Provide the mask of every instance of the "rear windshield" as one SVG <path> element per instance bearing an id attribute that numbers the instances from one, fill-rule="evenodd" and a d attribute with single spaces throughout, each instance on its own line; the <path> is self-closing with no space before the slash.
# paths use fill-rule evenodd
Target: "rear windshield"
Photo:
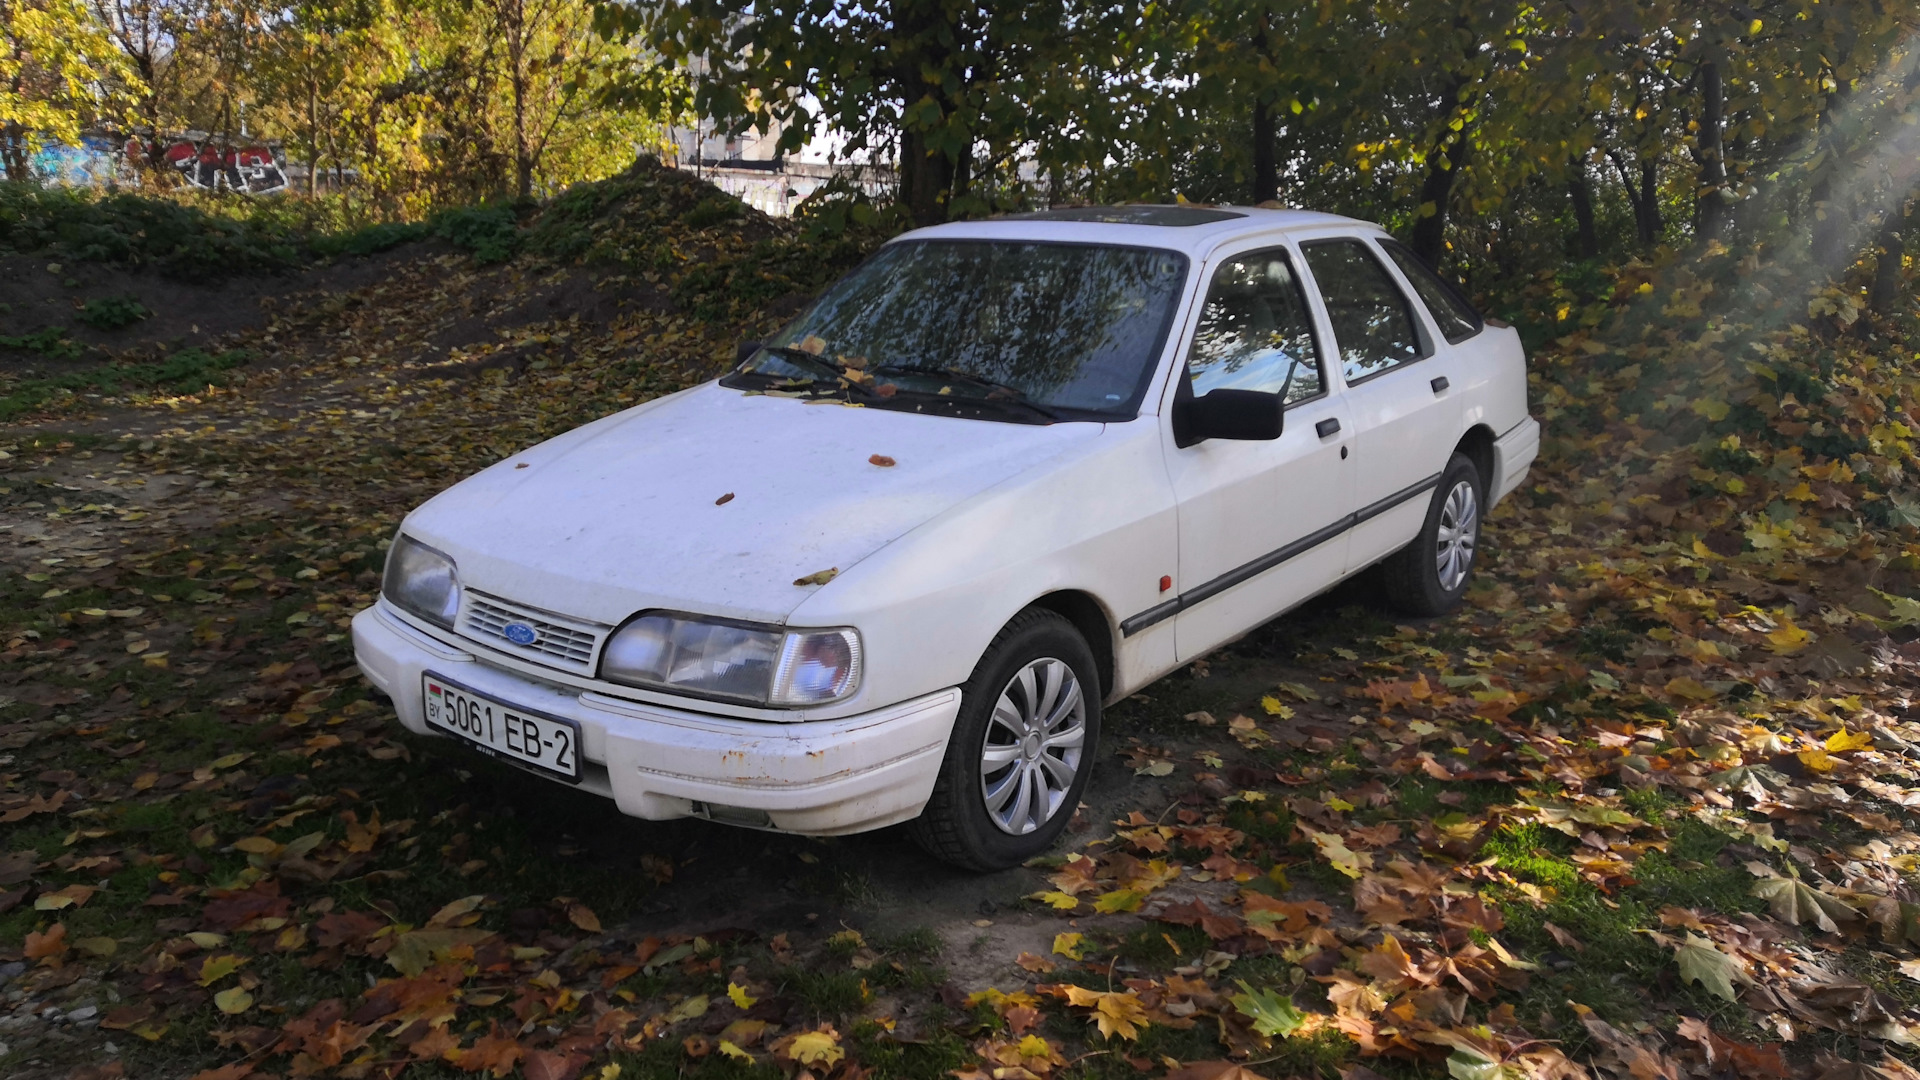
<path id="1" fill-rule="evenodd" d="M 984 401 L 1010 399 L 1033 403 L 1064 419 L 1126 419 L 1135 414 L 1163 347 L 1189 261 L 1179 252 L 1141 247 L 997 240 L 929 240 L 892 243 L 828 290 L 812 307 L 742 365 L 741 373 L 806 379 L 820 374 L 795 349 L 861 373 L 888 396 L 868 395 L 868 405 L 894 408 L 923 393 Z"/>

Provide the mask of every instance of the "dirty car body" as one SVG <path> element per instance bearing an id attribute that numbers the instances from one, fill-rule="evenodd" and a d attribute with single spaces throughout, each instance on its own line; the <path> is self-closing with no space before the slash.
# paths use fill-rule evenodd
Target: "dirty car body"
<path id="1" fill-rule="evenodd" d="M 382 598 L 353 622 L 358 663 L 412 731 L 450 736 L 549 778 L 600 794 L 639 819 L 691 816 L 800 833 L 841 835 L 910 820 L 936 854 L 983 869 L 1027 856 L 1057 837 L 1090 774 L 1100 708 L 1377 563 L 1421 609 L 1459 601 L 1484 511 L 1521 484 L 1539 441 L 1525 404 L 1524 356 L 1513 330 L 1485 320 L 1375 225 L 1299 211 L 1132 208 L 1048 213 L 918 230 L 893 241 L 725 377 L 596 421 L 504 460 L 436 496 L 407 517 L 391 550 Z"/>

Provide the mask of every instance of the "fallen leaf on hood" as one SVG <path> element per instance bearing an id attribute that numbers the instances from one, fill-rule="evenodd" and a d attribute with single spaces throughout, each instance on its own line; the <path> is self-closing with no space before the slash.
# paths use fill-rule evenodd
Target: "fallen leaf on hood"
<path id="1" fill-rule="evenodd" d="M 735 494 L 731 492 L 727 492 L 714 501 L 716 506 L 727 504 L 735 498 Z"/>
<path id="2" fill-rule="evenodd" d="M 872 454 L 868 460 L 870 464 L 880 467 L 894 467 L 897 463 L 893 457 L 878 454 Z"/>
<path id="3" fill-rule="evenodd" d="M 837 567 L 816 572 L 794 580 L 793 584 L 797 586 L 803 586 L 823 585 L 834 579 L 838 575 Z"/>

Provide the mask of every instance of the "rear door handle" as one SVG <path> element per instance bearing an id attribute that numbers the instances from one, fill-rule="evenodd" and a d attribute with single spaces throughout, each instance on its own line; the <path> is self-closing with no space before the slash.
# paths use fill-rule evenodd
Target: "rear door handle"
<path id="1" fill-rule="evenodd" d="M 1319 421 L 1316 425 L 1316 431 L 1319 437 L 1323 439 L 1340 432 L 1340 421 L 1336 418 L 1329 418 Z"/>
<path id="2" fill-rule="evenodd" d="M 1448 378 L 1444 376 L 1434 377 L 1429 383 L 1434 393 L 1438 394 L 1448 389 L 1450 385 Z"/>

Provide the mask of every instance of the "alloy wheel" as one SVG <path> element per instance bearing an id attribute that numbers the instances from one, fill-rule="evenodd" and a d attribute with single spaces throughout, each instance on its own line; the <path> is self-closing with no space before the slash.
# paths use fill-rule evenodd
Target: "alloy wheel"
<path id="1" fill-rule="evenodd" d="M 1447 494 L 1438 523 L 1435 560 L 1439 584 L 1449 594 L 1458 589 L 1464 581 L 1471 566 L 1477 541 L 1478 511 L 1474 487 L 1469 480 L 1460 480 Z"/>
<path id="2" fill-rule="evenodd" d="M 987 815 L 998 829 L 1012 835 L 1025 835 L 1038 829 L 1061 811 L 1081 765 L 1087 731 L 1087 706 L 1079 682 L 1067 662 L 1043 656 L 1024 665 L 1003 688 L 989 718 L 981 752 L 981 789 Z"/>

